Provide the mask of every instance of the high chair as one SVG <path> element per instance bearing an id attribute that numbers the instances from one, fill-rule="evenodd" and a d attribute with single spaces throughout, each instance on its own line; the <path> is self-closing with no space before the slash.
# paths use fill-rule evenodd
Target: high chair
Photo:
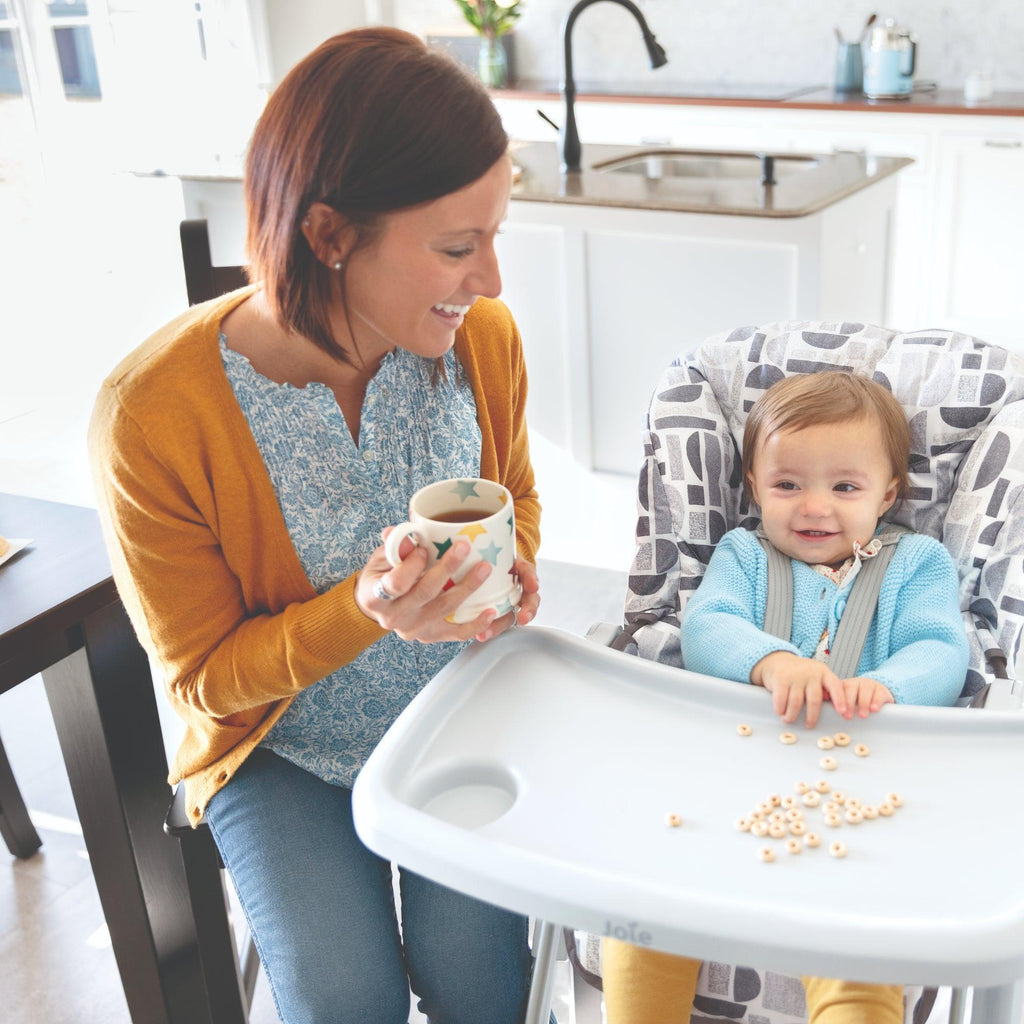
<path id="1" fill-rule="evenodd" d="M 598 627 L 591 637 L 649 660 L 682 667 L 678 627 L 688 599 L 699 584 L 717 541 L 732 527 L 757 525 L 757 509 L 749 506 L 742 491 L 740 450 L 746 414 L 761 393 L 784 376 L 840 369 L 872 377 L 890 389 L 905 408 L 912 432 L 909 499 L 886 518 L 941 541 L 954 559 L 961 581 L 961 606 L 972 655 L 960 702 L 973 707 L 1018 708 L 1022 698 L 1015 671 L 1024 623 L 1024 489 L 1024 357 L 956 332 L 931 330 L 903 333 L 858 323 L 786 322 L 732 330 L 712 337 L 668 367 L 657 383 L 647 416 L 639 482 L 636 551 L 630 573 L 623 629 Z M 803 1019 L 803 990 L 798 979 L 744 967 L 705 963 L 698 990 L 695 1018 L 756 1020 L 760 1024 L 796 1024 Z M 974 994 L 972 1021 L 1020 1019 L 1019 996 L 1005 990 L 979 989 Z M 908 990 L 906 1021 L 922 1024 L 934 1004 L 934 990 Z M 569 945 L 591 953 L 576 960 L 592 979 L 600 972 L 597 942 L 579 933 Z M 950 1019 L 962 1020 L 964 993 L 956 989 L 951 996 Z"/>

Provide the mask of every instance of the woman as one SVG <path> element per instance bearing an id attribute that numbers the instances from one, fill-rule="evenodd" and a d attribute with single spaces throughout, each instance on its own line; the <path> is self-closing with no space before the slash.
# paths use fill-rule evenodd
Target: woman
<path id="1" fill-rule="evenodd" d="M 381 735 L 417 691 L 471 639 L 488 640 L 514 623 L 490 610 L 461 627 L 445 619 L 487 575 L 486 562 L 446 592 L 442 587 L 469 551 L 457 543 L 430 572 L 418 548 L 392 569 L 379 546 L 383 530 L 406 517 L 409 495 L 436 478 L 482 475 L 502 482 L 514 495 L 523 599 L 517 621 L 530 622 L 539 604 L 535 561 L 539 515 L 524 419 L 526 382 L 519 336 L 499 294 L 494 238 L 506 212 L 512 178 L 506 136 L 486 92 L 449 61 L 403 31 L 370 28 L 333 37 L 295 67 L 272 95 L 252 138 L 245 172 L 252 287 L 196 307 L 161 330 L 113 371 L 98 398 L 89 441 L 118 583 L 138 632 L 164 670 L 170 700 L 187 725 L 170 780 L 184 780 L 193 824 L 205 817 L 234 880 L 284 1023 L 408 1020 L 410 983 L 430 1021 L 518 1022 L 525 1006 L 530 962 L 524 919 L 402 872 L 402 935 L 394 908 L 390 866 L 364 848 L 353 831 L 350 797 L 353 779 Z"/>

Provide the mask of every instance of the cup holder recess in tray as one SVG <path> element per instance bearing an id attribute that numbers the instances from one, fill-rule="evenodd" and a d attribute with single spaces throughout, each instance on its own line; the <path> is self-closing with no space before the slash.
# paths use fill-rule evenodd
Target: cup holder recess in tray
<path id="1" fill-rule="evenodd" d="M 428 815 L 462 828 L 480 828 L 499 819 L 512 808 L 518 796 L 518 784 L 512 772 L 504 765 L 494 762 L 472 761 L 456 761 L 430 767 L 410 784 L 407 802 Z"/>

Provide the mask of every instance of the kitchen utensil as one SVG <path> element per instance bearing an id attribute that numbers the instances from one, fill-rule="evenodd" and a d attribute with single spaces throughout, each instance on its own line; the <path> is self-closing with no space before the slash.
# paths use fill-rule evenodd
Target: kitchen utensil
<path id="1" fill-rule="evenodd" d="M 867 20 L 859 37 L 858 42 L 863 43 L 864 40 L 869 30 L 877 19 L 877 13 L 872 13 Z"/>
<path id="2" fill-rule="evenodd" d="M 913 75 L 916 63 L 916 39 L 908 28 L 898 25 L 895 19 L 890 17 L 871 29 L 867 48 L 863 56 L 863 91 L 867 97 L 876 99 L 906 98 L 913 90 Z"/>
<path id="3" fill-rule="evenodd" d="M 561 130 L 559 125 L 554 122 L 549 116 L 540 109 L 537 109 L 536 112 L 540 118 L 550 125 L 557 132 Z"/>
<path id="4" fill-rule="evenodd" d="M 840 41 L 837 47 L 836 55 L 834 88 L 837 93 L 853 93 L 860 92 L 863 84 L 863 67 L 862 48 L 860 42 Z"/>

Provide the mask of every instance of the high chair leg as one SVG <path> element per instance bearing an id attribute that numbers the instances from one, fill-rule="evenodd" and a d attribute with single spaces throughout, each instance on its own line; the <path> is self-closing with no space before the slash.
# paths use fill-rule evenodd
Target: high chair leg
<path id="1" fill-rule="evenodd" d="M 971 1024 L 1019 1024 L 1024 1006 L 1024 981 L 1019 980 L 1006 985 L 984 988 L 975 988 L 973 992 Z"/>
<path id="2" fill-rule="evenodd" d="M 524 1024 L 549 1024 L 555 966 L 558 949 L 559 927 L 551 922 L 538 921 L 535 933 L 533 974 Z"/>
<path id="3" fill-rule="evenodd" d="M 955 988 L 951 990 L 951 997 L 949 1015 L 948 1020 L 950 1024 L 964 1024 L 967 998 L 967 990 L 959 988 Z"/>

